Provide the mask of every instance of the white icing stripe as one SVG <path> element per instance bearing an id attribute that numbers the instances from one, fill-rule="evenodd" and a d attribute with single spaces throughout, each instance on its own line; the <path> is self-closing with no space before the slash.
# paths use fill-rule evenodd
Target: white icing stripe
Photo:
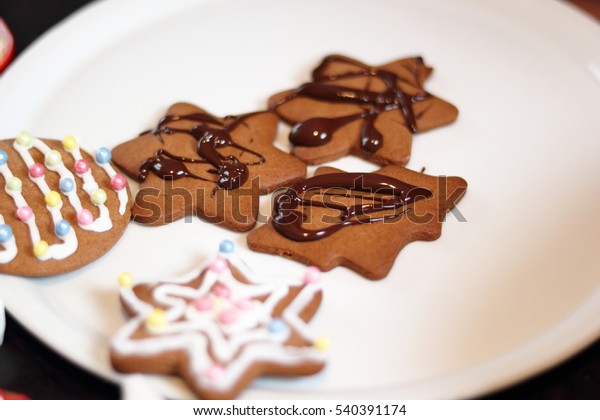
<path id="1" fill-rule="evenodd" d="M 316 341 L 299 315 L 322 289 L 317 283 L 306 284 L 298 279 L 275 279 L 268 281 L 258 278 L 236 255 L 221 253 L 221 258 L 227 258 L 244 276 L 251 284 L 242 283 L 236 279 L 228 267 L 221 270 L 207 270 L 198 289 L 184 285 L 199 276 L 202 270 L 197 270 L 181 278 L 165 283 L 153 281 L 136 282 L 136 285 L 152 286 L 159 283 L 152 291 L 152 300 L 165 309 L 164 316 L 167 322 L 164 327 L 150 329 L 144 324 L 154 309 L 152 305 L 142 301 L 135 295 L 132 287 L 121 287 L 122 302 L 137 314 L 119 331 L 112 343 L 113 351 L 123 356 L 155 356 L 168 351 L 187 351 L 191 372 L 197 387 L 216 390 L 227 390 L 237 383 L 251 365 L 262 360 L 288 366 L 312 362 L 323 363 L 324 357 L 323 352 L 311 346 L 295 347 L 285 345 L 293 330 L 309 343 Z M 273 320 L 273 311 L 290 293 L 293 286 L 302 287 L 282 313 L 282 319 Z M 152 336 L 142 339 L 130 338 L 139 328 L 144 328 Z M 222 370 L 220 379 L 216 380 L 206 373 L 217 364 Z M 200 309 L 196 307 L 202 301 L 209 306 Z M 232 315 L 234 320 L 223 321 L 225 315 Z"/>
<path id="2" fill-rule="evenodd" d="M 228 365 L 224 373 L 224 377 L 218 381 L 211 381 L 203 375 L 197 374 L 203 370 L 199 370 L 197 365 L 193 367 L 195 374 L 193 378 L 201 387 L 209 387 L 219 391 L 225 391 L 233 387 L 248 370 L 249 367 L 258 362 L 266 362 L 286 366 L 293 366 L 302 365 L 308 363 L 324 363 L 325 358 L 322 352 L 311 347 L 289 347 L 273 346 L 263 342 L 255 342 L 247 345 L 242 353 Z M 194 362 L 200 358 L 194 358 Z"/>
<path id="3" fill-rule="evenodd" d="M 32 245 L 37 244 L 41 239 L 40 235 L 39 230 L 35 222 L 35 213 L 29 220 L 25 222 L 27 224 L 29 231 Z M 22 195 L 20 190 L 18 191 L 8 189 L 8 185 L 5 186 L 5 191 L 13 200 L 17 208 L 25 207 L 29 207 L 28 204 Z M 0 165 L 0 172 L 5 179 L 7 185 L 9 179 L 13 178 L 13 175 L 7 164 L 2 164 L 4 165 Z"/>
<path id="4" fill-rule="evenodd" d="M 66 193 L 61 191 L 68 199 L 73 208 L 74 208 L 78 214 L 83 208 L 77 193 L 77 187 L 75 181 L 74 175 L 69 171 L 61 160 L 58 165 L 50 165 L 46 163 L 45 166 L 48 170 L 58 173 L 60 177 L 59 183 L 66 179 L 70 179 L 73 183 L 74 187 L 71 191 Z M 33 139 L 34 145 L 45 157 L 52 151 L 45 143 L 38 139 Z"/>
<path id="5" fill-rule="evenodd" d="M 71 227 L 65 236 L 56 235 L 64 243 L 49 246 L 47 252 L 37 258 L 43 261 L 51 259 L 61 260 L 73 254 L 78 249 L 78 240 L 74 231 Z M 13 145 L 27 166 L 28 170 L 35 164 L 35 162 L 27 147 L 21 146 L 14 142 Z M 30 179 L 40 190 L 44 197 L 52 191 L 45 180 L 45 175 L 35 178 L 30 175 Z M 51 215 L 55 228 L 59 222 L 63 220 L 61 211 L 63 204 L 61 203 L 52 207 L 48 205 L 46 207 Z M 45 155 L 51 150 L 38 139 L 34 139 L 32 144 Z M 38 234 L 38 241 L 41 239 Z"/>
<path id="6" fill-rule="evenodd" d="M 100 212 L 100 216 L 89 225 L 81 226 L 82 227 L 95 232 L 104 232 L 110 230 L 112 227 L 112 220 L 111 220 L 108 208 L 103 204 L 96 205 L 98 206 Z M 83 190 L 91 197 L 94 192 L 100 188 L 92 173 L 91 165 L 86 172 L 82 174 L 77 173 L 77 176 L 83 180 Z M 78 145 L 71 150 L 67 150 L 73 157 L 75 161 L 80 160 L 84 160 Z"/>
<path id="7" fill-rule="evenodd" d="M 127 323 L 117 334 L 113 340 L 112 347 L 116 352 L 124 356 L 156 356 L 171 351 L 185 351 L 188 355 L 190 363 L 191 376 L 200 387 L 223 391 L 232 388 L 252 365 L 260 361 L 277 363 L 283 365 L 292 366 L 308 362 L 323 363 L 325 359 L 323 352 L 310 347 L 295 347 L 274 345 L 265 332 L 264 339 L 266 340 L 247 342 L 243 351 L 235 359 L 229 359 L 224 371 L 224 377 L 217 381 L 212 381 L 204 374 L 213 364 L 212 360 L 207 355 L 209 347 L 216 349 L 213 341 L 205 335 L 191 331 L 177 335 L 162 335 L 142 340 L 131 339 L 132 334 L 144 325 L 144 317 L 136 317 Z"/>
<path id="8" fill-rule="evenodd" d="M 117 191 L 113 190 L 117 195 L 119 202 L 119 214 L 124 215 L 127 208 L 129 197 L 127 191 L 127 187 Z M 106 173 L 111 180 L 117 175 L 117 173 L 110 163 L 111 162 L 102 163 L 95 159 L 95 163 Z M 71 152 L 75 159 L 82 159 L 80 152 L 81 148 L 89 150 L 78 138 L 76 141 L 78 146 L 74 149 Z"/>
<path id="9" fill-rule="evenodd" d="M 143 301 L 138 299 L 132 288 L 124 287 L 121 290 L 121 298 L 126 306 L 132 311 L 145 317 L 152 312 L 153 308 L 152 306 Z M 179 284 L 183 283 L 187 283 L 198 277 L 201 273 L 201 269 L 197 269 L 183 276 L 169 280 L 169 283 Z M 140 281 L 135 284 L 142 284 L 153 283 L 156 281 L 148 281 L 146 282 Z"/>
<path id="10" fill-rule="evenodd" d="M 152 312 L 153 308 L 152 306 L 143 301 L 138 299 L 133 290 L 133 288 L 128 288 L 122 287 L 120 293 L 121 299 L 123 303 L 128 309 L 137 314 L 145 318 Z"/>
<path id="11" fill-rule="evenodd" d="M 123 216 L 127 208 L 128 198 L 127 188 L 124 188 L 116 192 L 119 200 L 120 205 L 119 206 L 119 214 Z M 117 175 L 117 173 L 112 166 L 108 163 L 100 163 L 96 161 L 97 165 L 104 170 L 111 179 Z"/>
<path id="12" fill-rule="evenodd" d="M 4 243 L 0 244 L 0 248 L 4 247 L 4 250 L 0 250 L 0 263 L 7 263 L 13 260 L 17 254 L 17 250 L 16 241 L 14 235 Z M 0 225 L 5 224 L 5 221 L 2 215 L 0 213 Z M 0 327 L 0 344 L 1 340 L 2 332 Z M 2 307 L 0 303 L 0 311 L 1 313 Z M 2 315 L 0 312 L 0 317 L 0 319 Z"/>
<path id="13" fill-rule="evenodd" d="M 84 209 L 77 193 L 77 185 L 75 182 L 75 178 L 72 172 L 68 170 L 62 161 L 62 160 L 56 165 L 50 165 L 46 163 L 45 167 L 49 170 L 58 173 L 60 177 L 59 183 L 65 179 L 69 179 L 73 181 L 73 189 L 68 192 L 60 192 L 65 195 L 76 212 L 78 214 Z M 79 227 L 84 230 L 99 233 L 107 231 L 111 229 L 112 225 L 107 209 L 103 213 L 102 208 L 100 208 L 101 216 L 88 224 L 77 223 Z M 50 147 L 38 138 L 33 138 L 32 147 L 34 147 L 38 150 L 46 157 L 52 150 Z M 31 158 L 31 163 L 27 162 L 28 167 L 35 162 Z M 15 148 L 23 146 L 18 146 L 15 141 Z M 106 218 L 110 219 L 108 223 L 106 222 Z"/>
<path id="14" fill-rule="evenodd" d="M 307 284 L 300 292 L 293 301 L 284 311 L 282 315 L 286 322 L 299 334 L 307 341 L 315 341 L 316 337 L 309 331 L 306 324 L 299 316 L 303 309 L 309 305 L 315 296 L 320 290 L 320 288 L 314 284 Z"/>

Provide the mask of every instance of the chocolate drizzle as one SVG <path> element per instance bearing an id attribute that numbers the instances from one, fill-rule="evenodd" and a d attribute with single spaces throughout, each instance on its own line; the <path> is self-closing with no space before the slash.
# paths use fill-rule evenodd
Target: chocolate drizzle
<path id="1" fill-rule="evenodd" d="M 188 134 L 197 142 L 196 151 L 200 159 L 189 158 L 173 154 L 164 149 L 159 149 L 154 156 L 150 157 L 143 162 L 139 169 L 138 179 L 141 183 L 146 179 L 150 171 L 164 179 L 176 180 L 187 177 L 216 183 L 219 189 L 237 189 L 248 180 L 249 174 L 248 166 L 264 164 L 265 158 L 261 154 L 235 143 L 230 134 L 235 128 L 255 113 L 225 118 L 226 123 L 207 113 L 193 113 L 186 115 L 168 115 L 161 118 L 156 128 L 141 134 L 151 133 L 164 143 L 163 135 L 171 135 L 175 133 L 181 133 Z M 252 162 L 242 162 L 235 156 L 221 154 L 218 150 L 225 147 L 232 147 L 255 156 L 259 159 Z M 212 180 L 192 173 L 185 164 L 213 166 L 206 172 L 217 175 L 217 180 Z M 198 123 L 189 129 L 175 128 L 167 125 L 178 121 L 189 121 Z"/>
<path id="2" fill-rule="evenodd" d="M 315 176 L 292 185 L 276 199 L 273 210 L 273 224 L 276 230 L 284 236 L 295 241 L 311 241 L 327 237 L 347 226 L 379 222 L 400 217 L 411 209 L 398 210 L 416 201 L 432 197 L 433 193 L 427 189 L 410 185 L 396 179 L 382 175 L 369 173 L 335 173 Z M 307 229 L 303 227 L 304 217 L 300 207 L 313 207 L 311 206 L 333 209 L 340 211 L 340 222 L 318 229 Z M 357 199 L 359 204 L 347 206 L 334 202 L 317 201 L 302 197 L 308 192 L 316 190 L 327 196 L 352 197 Z M 389 213 L 381 215 L 372 215 L 385 211 Z"/>
<path id="3" fill-rule="evenodd" d="M 424 100 L 431 95 L 424 91 L 415 95 L 409 95 L 401 89 L 398 82 L 415 83 L 400 77 L 394 73 L 380 68 L 368 66 L 356 60 L 338 55 L 331 55 L 324 58 L 320 65 L 313 71 L 313 82 L 303 84 L 293 92 L 276 104 L 275 108 L 297 97 L 305 97 L 337 103 L 355 104 L 365 108 L 364 111 L 351 115 L 334 118 L 314 118 L 295 124 L 290 135 L 290 140 L 294 145 L 310 147 L 320 146 L 329 142 L 337 130 L 350 123 L 359 119 L 363 120 L 360 137 L 361 147 L 366 154 L 374 154 L 383 144 L 383 136 L 375 127 L 375 122 L 378 116 L 385 111 L 398 110 L 402 113 L 405 122 L 410 131 L 414 133 L 418 131 L 417 118 L 413 109 L 413 104 Z M 326 82 L 347 79 L 356 77 L 377 78 L 385 84 L 386 88 L 385 92 L 374 92 L 367 89 L 359 89 L 330 84 Z M 360 70 L 332 76 L 327 75 L 327 65 L 336 62 L 358 66 Z M 418 70 L 424 65 L 422 58 L 416 56 L 413 76 L 416 81 Z"/>
<path id="4" fill-rule="evenodd" d="M 362 113 L 336 118 L 315 118 L 307 120 L 303 123 L 299 123 L 293 126 L 289 138 L 293 145 L 314 146 L 320 146 L 329 142 L 336 131 L 347 124 L 362 117 Z"/>

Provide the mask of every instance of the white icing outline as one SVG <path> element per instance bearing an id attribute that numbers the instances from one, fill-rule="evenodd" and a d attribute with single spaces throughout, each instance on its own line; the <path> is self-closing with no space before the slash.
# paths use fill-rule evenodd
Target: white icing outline
<path id="1" fill-rule="evenodd" d="M 320 284 L 306 283 L 299 279 L 279 278 L 269 280 L 259 279 L 236 254 L 219 253 L 221 257 L 225 258 L 251 283 L 247 284 L 237 281 L 229 268 L 218 274 L 210 270 L 207 264 L 202 268 L 158 286 L 152 292 L 152 299 L 165 309 L 166 326 L 160 330 L 148 329 L 145 325 L 146 319 L 155 310 L 153 306 L 138 299 L 133 290 L 134 285 L 120 288 L 122 302 L 136 314 L 116 334 L 112 343 L 112 350 L 123 357 L 156 356 L 169 351 L 184 351 L 188 353 L 189 366 L 196 388 L 218 391 L 226 391 L 234 386 L 252 364 L 262 361 L 291 366 L 312 362 L 324 363 L 324 353 L 313 346 L 297 347 L 283 345 L 293 331 L 310 343 L 315 343 L 315 338 L 299 315 L 321 289 Z M 270 332 L 268 326 L 273 320 L 272 311 L 294 286 L 302 288 L 282 313 L 281 319 L 287 327 L 281 332 Z M 239 299 L 251 299 L 253 306 L 250 310 L 237 309 L 240 319 L 230 324 L 218 323 L 218 315 L 224 311 L 232 309 Z M 209 347 L 217 362 L 223 369 L 223 377 L 216 381 L 206 377 L 206 371 L 216 363 L 208 355 Z M 194 300 L 207 295 L 213 302 L 212 310 L 199 311 L 194 308 L 193 303 L 188 304 L 186 299 Z M 209 292 L 217 282 L 229 288 L 230 298 L 220 298 Z M 199 276 L 207 268 L 200 287 L 196 289 L 184 285 Z M 145 328 L 153 336 L 136 340 L 131 337 L 139 328 Z M 150 280 L 135 282 L 135 285 L 152 285 L 163 281 Z M 264 302 L 255 298 L 266 296 Z"/>

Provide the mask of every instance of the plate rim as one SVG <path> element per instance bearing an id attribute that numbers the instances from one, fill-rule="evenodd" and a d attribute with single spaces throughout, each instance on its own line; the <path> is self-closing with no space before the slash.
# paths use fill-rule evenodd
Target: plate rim
<path id="1" fill-rule="evenodd" d="M 499 390 L 542 372 L 571 357 L 600 337 L 600 318 L 595 308 L 600 307 L 600 290 L 597 289 L 576 309 L 552 328 L 501 355 L 457 372 L 446 373 L 386 389 L 347 391 L 326 391 L 326 399 L 338 395 L 344 398 L 356 394 L 362 398 L 396 398 L 403 396 L 420 399 L 470 398 Z M 166 12 L 176 13 L 187 7 L 198 7 L 216 0 L 176 0 L 169 2 L 138 0 L 121 1 L 113 0 L 103 0 L 88 4 L 53 27 L 25 50 L 9 67 L 0 80 L 0 89 L 4 89 L 7 85 L 17 87 L 26 80 L 35 62 L 48 56 L 56 45 L 66 48 L 64 40 L 69 38 L 71 33 L 89 26 L 92 22 L 97 25 L 116 11 L 137 7 L 144 1 L 145 8 L 153 10 L 156 17 Z M 123 375 L 100 371 L 88 365 L 73 354 L 72 348 L 61 347 L 42 326 L 37 326 L 30 314 L 19 305 L 19 298 L 27 295 L 34 286 L 30 284 L 13 294 L 2 293 L 6 308 L 16 321 L 47 346 L 81 368 L 118 385 L 122 383 Z M 581 23 L 578 36 L 588 38 L 588 33 L 595 33 L 600 40 L 600 25 L 583 12 L 567 3 L 556 0 L 540 8 L 540 13 L 551 14 L 560 13 L 575 22 Z M 284 391 L 276 395 L 288 399 L 305 398 L 311 393 L 295 393 Z M 560 348 L 554 345 L 557 334 L 561 337 L 570 337 Z M 539 356 L 541 350 L 544 358 L 531 365 L 531 355 Z M 492 370 L 500 370 L 502 374 L 490 377 L 486 374 Z M 518 360 L 529 360 L 526 368 Z M 588 51 L 591 56 L 597 56 L 599 51 Z M 263 393 L 259 390 L 256 394 L 261 397 Z M 590 48 L 591 43 L 580 48 Z M 572 325 L 579 327 L 573 331 Z M 320 398 L 317 394 L 311 398 Z M 140 19 L 147 23 L 147 18 Z"/>

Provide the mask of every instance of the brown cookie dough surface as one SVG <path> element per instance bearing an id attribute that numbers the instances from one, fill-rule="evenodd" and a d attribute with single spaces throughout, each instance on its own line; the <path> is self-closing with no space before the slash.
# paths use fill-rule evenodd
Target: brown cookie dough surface
<path id="1" fill-rule="evenodd" d="M 393 165 L 389 165 L 371 174 L 348 174 L 334 168 L 322 167 L 317 170 L 314 177 L 294 184 L 286 192 L 277 198 L 272 218 L 267 224 L 252 231 L 246 239 L 251 250 L 284 256 L 327 271 L 337 266 L 345 266 L 372 280 L 382 279 L 389 273 L 401 249 L 409 243 L 417 240 L 432 241 L 441 235 L 443 221 L 447 212 L 454 208 L 466 192 L 467 184 L 462 178 L 430 176 Z M 342 175 L 344 186 L 329 175 Z M 392 194 L 388 186 L 399 184 Z"/>
<path id="2" fill-rule="evenodd" d="M 401 59 L 379 66 L 371 66 L 354 59 L 339 55 L 331 55 L 326 57 L 313 72 L 311 81 L 295 89 L 278 93 L 269 98 L 269 106 L 284 120 L 293 125 L 290 140 L 294 145 L 293 154 L 309 164 L 320 164 L 351 154 L 379 164 L 406 164 L 410 157 L 413 134 L 451 123 L 457 118 L 458 111 L 455 106 L 425 91 L 424 82 L 433 70 L 419 57 Z"/>
<path id="3" fill-rule="evenodd" d="M 114 148 L 113 155 L 116 164 L 130 176 L 140 181 L 140 190 L 136 197 L 132 212 L 134 221 L 151 226 L 163 225 L 193 214 L 201 218 L 235 231 L 247 231 L 255 225 L 258 212 L 259 196 L 303 178 L 306 173 L 306 164 L 273 146 L 278 123 L 278 117 L 271 112 L 259 112 L 237 116 L 219 118 L 196 106 L 185 103 L 178 103 L 171 106 L 156 128 Z"/>

